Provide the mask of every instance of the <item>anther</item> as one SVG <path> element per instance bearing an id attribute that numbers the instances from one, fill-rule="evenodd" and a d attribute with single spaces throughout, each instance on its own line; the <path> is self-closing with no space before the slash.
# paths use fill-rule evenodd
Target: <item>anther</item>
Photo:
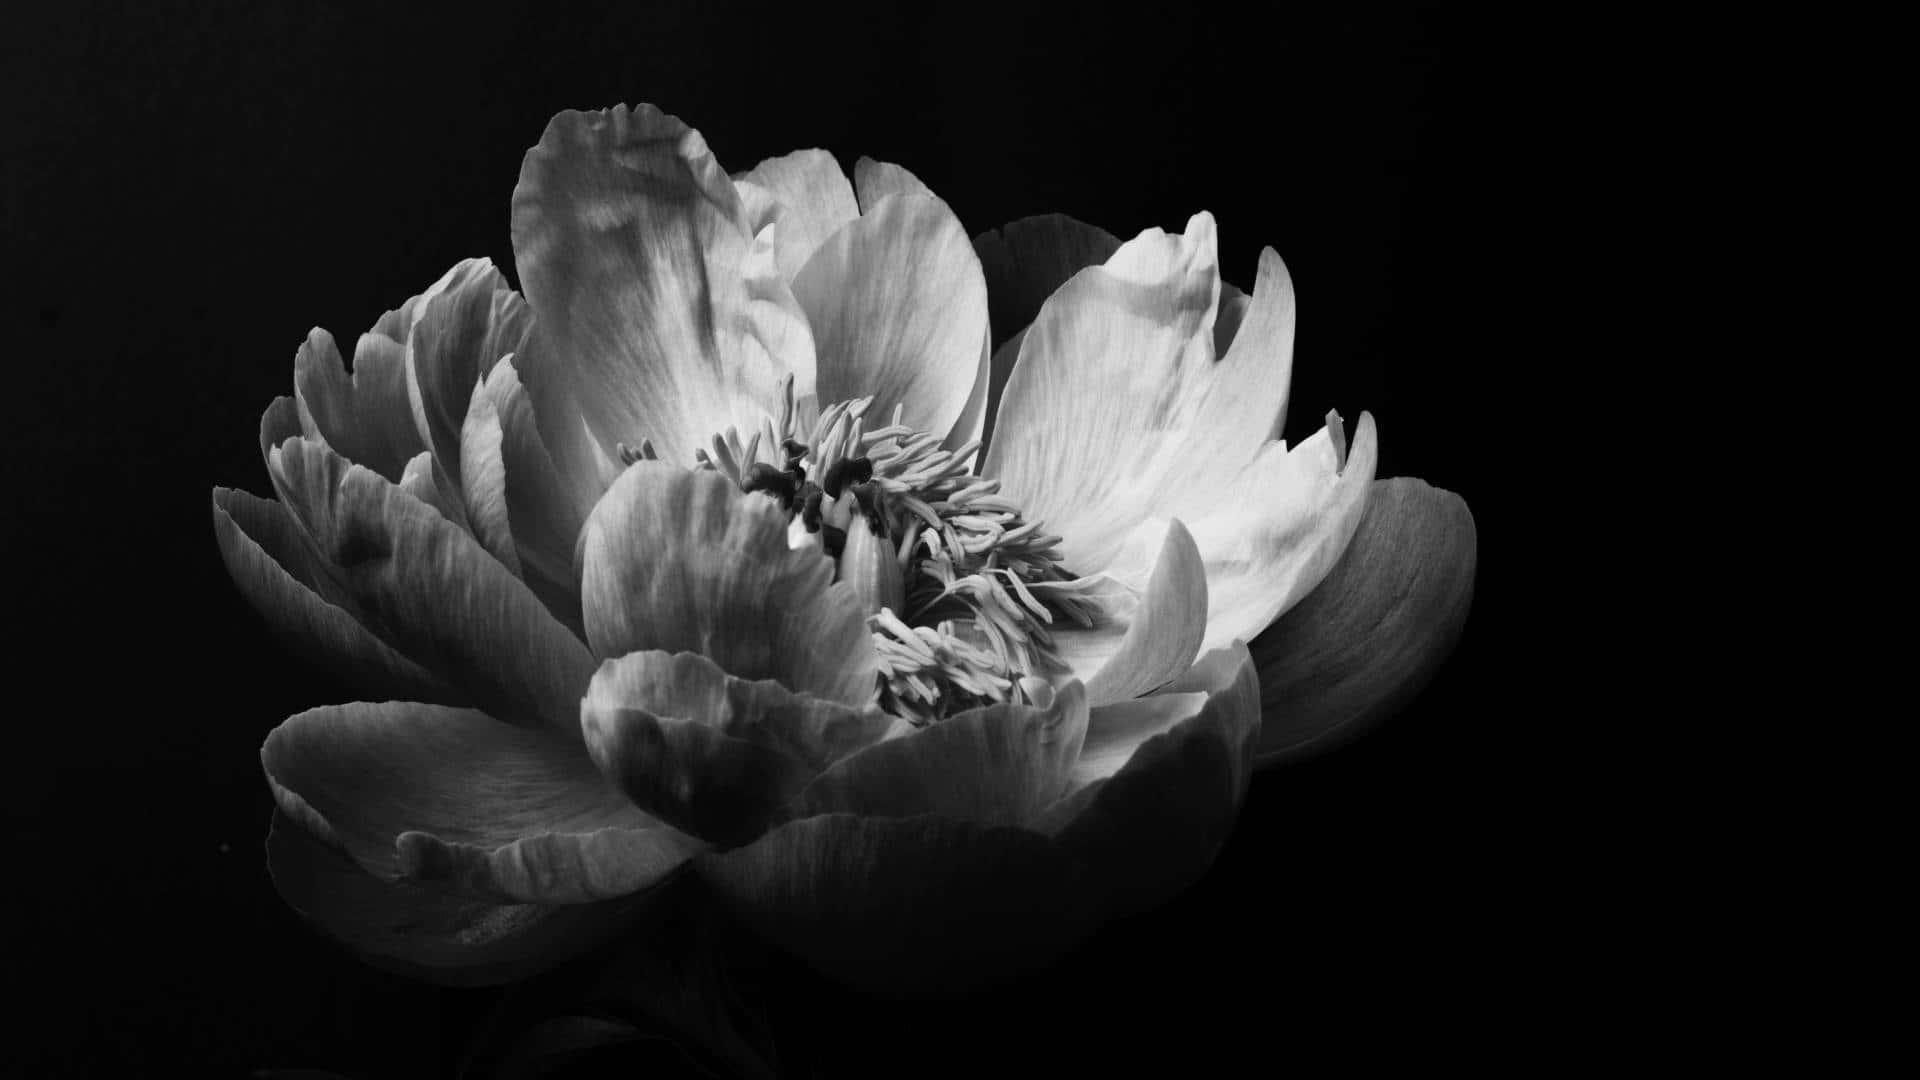
<path id="1" fill-rule="evenodd" d="M 834 462 L 827 469 L 821 485 L 829 496 L 837 498 L 846 485 L 864 483 L 872 479 L 873 473 L 873 463 L 866 457 L 840 458 Z"/>
<path id="2" fill-rule="evenodd" d="M 741 485 L 745 492 L 763 492 L 778 499 L 784 507 L 791 509 L 800 483 L 792 474 L 764 462 L 756 462 L 751 467 Z"/>

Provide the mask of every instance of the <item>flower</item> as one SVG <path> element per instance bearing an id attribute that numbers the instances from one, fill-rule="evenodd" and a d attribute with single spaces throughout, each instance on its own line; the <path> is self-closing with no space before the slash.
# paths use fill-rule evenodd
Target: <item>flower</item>
<path id="1" fill-rule="evenodd" d="M 357 339 L 350 377 L 329 334 L 315 329 L 295 356 L 294 395 L 267 408 L 260 437 L 277 501 L 216 487 L 213 522 L 230 573 L 277 633 L 369 698 L 293 715 L 268 735 L 261 756 L 279 810 L 268 848 L 275 881 L 288 903 L 377 961 L 446 982 L 496 982 L 558 962 L 641 918 L 658 885 L 689 870 L 715 903 L 830 974 L 866 986 L 953 986 L 1045 961 L 1110 916 L 1154 906 L 1201 874 L 1230 829 L 1254 765 L 1327 743 L 1396 705 L 1431 671 L 1465 618 L 1475 554 L 1465 503 L 1416 481 L 1375 481 L 1376 425 L 1363 413 L 1349 442 L 1339 417 L 1296 447 L 1277 441 L 1289 386 L 1295 299 L 1285 265 L 1265 251 L 1251 295 L 1220 282 L 1210 215 L 1124 242 L 1064 217 L 1026 219 L 970 242 L 952 211 L 904 168 L 861 160 L 850 182 L 829 153 L 801 150 L 729 179 L 695 130 L 645 106 L 557 116 L 525 160 L 511 207 L 520 295 L 487 260 L 465 260 Z"/>

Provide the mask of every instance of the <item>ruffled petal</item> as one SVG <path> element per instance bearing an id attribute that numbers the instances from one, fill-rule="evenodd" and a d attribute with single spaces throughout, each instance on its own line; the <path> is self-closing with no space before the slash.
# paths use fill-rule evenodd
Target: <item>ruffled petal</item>
<path id="1" fill-rule="evenodd" d="M 1205 705 L 1162 732 L 1140 740 L 1119 770 L 1070 794 L 1046 824 L 1064 852 L 1088 865 L 1094 889 L 1114 916 L 1149 910 L 1183 889 L 1204 872 L 1231 831 L 1249 781 L 1261 723 L 1257 672 L 1247 648 L 1239 643 L 1204 655 L 1191 671 L 1165 688 L 1164 697 L 1205 694 Z M 1109 722 L 1089 733 L 1098 757 L 1116 735 Z M 1153 718 L 1125 712 L 1121 718 L 1142 727 Z M 1164 707 L 1177 713 L 1185 704 Z"/>
<path id="2" fill-rule="evenodd" d="M 294 380 L 296 405 L 303 435 L 321 440 L 347 459 L 363 465 L 389 480 L 398 482 L 406 463 L 426 447 L 414 426 L 408 395 L 404 345 L 376 332 L 361 335 L 355 349 L 353 372 L 349 378 L 332 335 L 315 327 L 296 353 Z"/>
<path id="3" fill-rule="evenodd" d="M 941 992 L 967 989 L 1043 967 L 1083 939 L 1094 925 L 1079 869 L 1042 836 L 1016 827 L 979 825 L 936 817 L 880 818 L 833 814 L 798 820 L 772 830 L 747 847 L 699 856 L 694 865 L 715 896 L 754 930 L 829 976 L 867 989 L 889 992 Z"/>
<path id="4" fill-rule="evenodd" d="M 878 663 L 863 613 L 850 587 L 833 581 L 833 564 L 816 548 L 789 548 L 787 513 L 767 495 L 745 493 L 717 472 L 684 470 L 661 462 L 641 461 L 627 468 L 594 510 L 584 532 L 583 604 L 588 643 L 601 658 L 652 650 L 701 653 L 741 679 L 773 679 L 796 691 L 855 705 L 871 702 L 877 693 Z"/>
<path id="5" fill-rule="evenodd" d="M 886 422 L 897 405 L 903 408 L 902 422 L 915 430 L 947 433 L 961 416 L 977 380 L 981 345 L 987 333 L 987 293 L 978 260 L 960 223 L 944 202 L 927 195 L 900 194 L 883 199 L 822 243 L 792 284 L 812 328 L 817 352 L 819 399 L 829 402 L 873 395 L 872 414 Z"/>
<path id="6" fill-rule="evenodd" d="M 1219 506 L 1233 478 L 1259 454 L 1283 408 L 1291 354 L 1293 311 L 1291 284 L 1277 255 L 1264 254 L 1257 291 L 1226 356 L 1216 361 L 1216 331 L 1221 302 L 1212 218 L 1200 213 L 1179 238 L 1152 230 L 1120 247 L 1104 265 L 1082 271 L 1050 297 L 1026 335 L 1004 394 L 983 472 L 1004 481 L 1003 491 L 1062 536 L 1067 563 L 1083 573 L 1099 570 L 1131 526 L 1155 514 L 1194 520 Z"/>
<path id="7" fill-rule="evenodd" d="M 519 364 L 537 409 L 539 428 L 578 507 L 586 510 L 617 472 L 616 444 L 650 440 L 664 460 L 690 465 L 694 451 L 731 426 L 750 432 L 775 410 L 782 377 L 791 373 L 800 397 L 814 393 L 814 358 L 806 322 L 771 257 L 758 259 L 739 195 L 697 131 L 646 105 L 593 113 L 561 112 L 525 159 L 513 201 L 513 242 L 519 274 L 536 317 L 534 335 Z"/>
<path id="8" fill-rule="evenodd" d="M 1219 648 L 1234 640 L 1251 640 L 1322 581 L 1342 555 L 1364 512 L 1378 460 L 1378 440 L 1372 415 L 1363 413 L 1346 461 L 1327 427 L 1291 450 L 1276 441 L 1235 478 L 1214 510 L 1193 521 L 1193 534 L 1205 563 L 1209 595 L 1220 599 L 1209 608 L 1205 649 Z"/>
<path id="9" fill-rule="evenodd" d="M 468 536 L 430 508 L 364 468 L 352 465 L 317 443 L 292 438 L 273 452 L 271 465 L 290 504 L 326 557 L 328 572 L 358 602 L 366 624 L 391 645 L 448 684 L 456 686 L 491 715 L 516 723 L 543 723 L 577 739 L 578 703 L 595 665 L 585 646 L 554 618 L 531 592 Z"/>
<path id="10" fill-rule="evenodd" d="M 728 845 L 750 841 L 822 768 L 878 740 L 903 723 L 871 706 L 857 707 L 794 693 L 772 680 L 751 681 L 730 676 L 704 655 L 654 651 L 633 653 L 604 662 L 592 680 L 580 713 L 587 747 L 604 774 L 642 808 L 707 840 Z"/>
<path id="11" fill-rule="evenodd" d="M 474 895 L 524 902 L 577 903 L 623 895 L 654 885 L 698 849 L 697 843 L 652 819 L 606 785 L 579 743 L 501 723 L 477 711 L 403 702 L 327 706 L 295 715 L 269 734 L 260 754 L 279 808 L 324 841 L 336 844 L 375 877 L 458 887 Z"/>
<path id="12" fill-rule="evenodd" d="M 852 185 L 832 154 L 823 149 L 807 149 L 765 160 L 739 178 L 767 192 L 777 206 L 776 223 L 777 262 L 783 276 L 791 282 L 813 254 L 830 237 L 861 214 Z"/>
<path id="13" fill-rule="evenodd" d="M 1463 499 L 1417 479 L 1399 478 L 1375 482 L 1362 518 L 1342 558 L 1323 582 L 1252 643 L 1259 667 L 1263 720 L 1258 763 L 1263 766 L 1319 753 L 1346 741 L 1410 701 L 1446 658 L 1463 629 L 1470 608 L 1477 560 L 1477 538 L 1473 517 Z"/>
<path id="14" fill-rule="evenodd" d="M 461 436 L 475 388 L 503 356 L 521 349 L 531 321 L 531 311 L 487 258 L 465 260 L 453 267 L 423 296 L 407 340 L 406 370 L 409 401 L 416 429 L 436 461 L 448 468 L 454 481 L 462 480 L 456 466 L 462 460 Z"/>
<path id="15" fill-rule="evenodd" d="M 1188 670 L 1208 629 L 1209 587 L 1201 557 L 1192 536 L 1180 521 L 1143 523 L 1133 531 L 1105 573 L 1138 599 L 1134 604 L 1112 607 L 1093 628 L 1059 625 L 1053 631 L 1058 656 L 1074 677 L 1085 679 L 1089 700 L 1096 706 L 1135 697 L 1154 689 Z"/>
<path id="16" fill-rule="evenodd" d="M 1064 793 L 1088 727 L 1087 693 L 1076 681 L 1060 689 L 1046 707 L 1004 703 L 969 710 L 898 737 L 879 742 L 831 767 L 800 793 L 792 811 L 797 818 L 844 811 L 868 817 L 908 817 L 925 814 L 985 824 L 1025 824 Z"/>
<path id="17" fill-rule="evenodd" d="M 370 697 L 393 697 L 453 704 L 462 703 L 459 695 L 362 626 L 349 612 L 324 600 L 311 583 L 325 578 L 313 565 L 295 526 L 279 505 L 238 490 L 216 487 L 213 492 L 213 515 L 217 541 L 230 575 L 286 648 L 320 663 L 328 671 Z"/>
<path id="18" fill-rule="evenodd" d="M 504 904 L 410 883 L 377 879 L 343 853 L 317 839 L 284 813 L 276 811 L 267 843 L 268 869 L 277 891 L 291 908 L 380 967 L 441 985 L 484 986 L 516 981 L 549 969 L 608 940 L 629 925 L 654 893 L 597 903 L 564 905 Z"/>
<path id="19" fill-rule="evenodd" d="M 911 172 L 898 165 L 861 157 L 856 162 L 854 182 L 861 214 L 871 213 L 888 196 L 903 194 L 933 197 L 933 192 Z"/>

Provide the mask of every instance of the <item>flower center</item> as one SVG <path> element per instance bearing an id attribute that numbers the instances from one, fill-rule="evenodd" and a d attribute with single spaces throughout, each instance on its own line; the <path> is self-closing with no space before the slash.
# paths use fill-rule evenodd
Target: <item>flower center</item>
<path id="1" fill-rule="evenodd" d="M 980 443 L 944 450 L 942 436 L 905 427 L 897 406 L 889 424 L 869 430 L 865 423 L 871 397 L 834 403 L 823 410 L 807 441 L 798 439 L 791 377 L 783 385 L 781 413 L 743 443 L 735 430 L 714 437 L 711 451 L 697 451 L 697 464 L 724 473 L 744 490 L 772 497 L 789 511 L 793 546 L 817 543 L 866 603 L 879 662 L 881 707 L 920 725 L 979 705 L 1035 699 L 1061 669 L 1051 627 L 1057 617 L 1090 627 L 1099 611 L 1092 580 L 1077 579 L 1060 564 L 1060 537 L 1042 532 L 1043 522 L 1025 520 L 1018 506 L 999 492 L 999 482 L 981 478 L 968 467 Z M 645 442 L 638 451 L 620 447 L 623 462 L 654 456 Z"/>

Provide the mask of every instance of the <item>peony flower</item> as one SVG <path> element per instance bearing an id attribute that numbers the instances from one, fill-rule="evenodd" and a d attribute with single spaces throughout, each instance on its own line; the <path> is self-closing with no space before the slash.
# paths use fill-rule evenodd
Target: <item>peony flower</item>
<path id="1" fill-rule="evenodd" d="M 268 849 L 274 880 L 288 903 L 376 961 L 446 982 L 502 981 L 558 962 L 629 926 L 668 878 L 691 872 L 708 900 L 831 975 L 868 986 L 954 986 L 1044 962 L 1110 917 L 1155 906 L 1201 874 L 1231 828 L 1253 767 L 1335 739 L 1397 704 L 1430 672 L 1464 619 L 1474 560 L 1472 521 L 1460 499 L 1413 481 L 1375 481 L 1376 423 L 1363 413 L 1349 438 L 1338 415 L 1297 447 L 1277 440 L 1287 404 L 1296 305 L 1286 267 L 1266 250 L 1250 295 L 1220 282 L 1212 217 L 1119 240 L 1063 217 L 1027 219 L 970 242 L 951 209 L 904 169 L 862 159 L 850 181 L 829 153 L 802 150 L 729 178 L 695 130 L 646 106 L 557 116 L 525 159 L 511 206 L 519 294 L 487 260 L 465 260 L 356 340 L 350 375 L 331 336 L 315 329 L 295 356 L 294 393 L 266 410 L 260 437 L 276 500 L 215 488 L 215 532 L 231 575 L 280 637 L 354 686 L 366 700 L 303 711 L 271 731 L 261 755 L 278 810 Z"/>

